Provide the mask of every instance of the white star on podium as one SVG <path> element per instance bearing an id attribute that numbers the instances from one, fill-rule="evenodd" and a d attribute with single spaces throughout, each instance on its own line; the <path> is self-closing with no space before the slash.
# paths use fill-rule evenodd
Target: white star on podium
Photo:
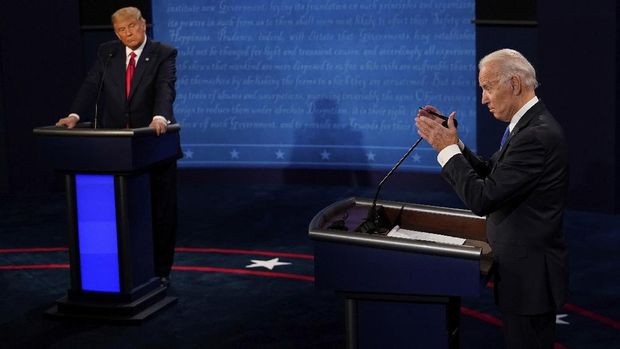
<path id="1" fill-rule="evenodd" d="M 556 324 L 569 325 L 570 323 L 564 320 L 562 320 L 568 316 L 568 314 L 557 314 L 556 317 Z"/>
<path id="2" fill-rule="evenodd" d="M 239 159 L 239 155 L 240 153 L 235 149 L 233 149 L 230 153 L 231 159 Z"/>
<path id="3" fill-rule="evenodd" d="M 284 265 L 288 265 L 292 263 L 284 262 L 280 262 L 278 257 L 270 260 L 251 260 L 252 264 L 246 266 L 246 268 L 264 267 L 272 271 L 275 266 Z"/>
<path id="4" fill-rule="evenodd" d="M 331 153 L 326 150 L 322 150 L 324 151 L 319 155 L 321 155 L 321 159 L 324 160 L 329 160 L 330 158 Z"/>

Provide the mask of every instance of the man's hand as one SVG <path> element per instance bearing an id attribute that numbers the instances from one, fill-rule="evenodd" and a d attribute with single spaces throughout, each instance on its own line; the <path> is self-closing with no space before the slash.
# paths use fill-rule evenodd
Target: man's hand
<path id="1" fill-rule="evenodd" d="M 422 110 L 420 110 L 417 115 L 415 121 L 418 130 L 418 134 L 428 142 L 435 150 L 439 152 L 449 145 L 454 144 L 458 144 L 459 137 L 458 136 L 457 130 L 454 124 L 454 120 L 456 113 L 452 112 L 449 116 L 448 123 L 448 128 L 443 127 L 441 123 L 444 121 L 439 118 L 437 118 Z"/>
<path id="2" fill-rule="evenodd" d="M 158 117 L 153 119 L 149 126 L 151 128 L 153 128 L 158 136 L 166 133 L 167 129 L 167 122 L 163 119 Z"/>
<path id="3" fill-rule="evenodd" d="M 55 126 L 64 126 L 70 129 L 75 127 L 78 122 L 78 118 L 71 115 L 68 116 L 60 119 L 59 119 Z"/>
<path id="4" fill-rule="evenodd" d="M 438 114 L 443 115 L 440 111 L 440 110 L 431 105 L 427 105 L 422 108 L 418 110 L 418 113 L 416 117 L 418 117 L 423 116 L 431 119 L 440 124 L 445 121 L 443 119 L 436 116 L 427 111 L 431 111 Z"/>

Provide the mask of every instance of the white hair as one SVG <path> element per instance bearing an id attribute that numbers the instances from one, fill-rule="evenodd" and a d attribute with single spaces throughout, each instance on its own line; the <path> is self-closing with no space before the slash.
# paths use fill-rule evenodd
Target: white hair
<path id="1" fill-rule="evenodd" d="M 525 86 L 535 90 L 539 85 L 536 76 L 536 71 L 530 62 L 518 51 L 511 49 L 500 49 L 487 55 L 481 59 L 478 65 L 479 70 L 491 63 L 497 64 L 501 78 L 508 78 L 512 76 L 516 76 L 520 77 Z"/>

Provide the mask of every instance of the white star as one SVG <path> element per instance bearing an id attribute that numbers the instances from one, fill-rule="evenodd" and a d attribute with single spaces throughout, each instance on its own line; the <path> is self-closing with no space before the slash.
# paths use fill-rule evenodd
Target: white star
<path id="1" fill-rule="evenodd" d="M 187 159 L 191 159 L 193 158 L 193 154 L 194 152 L 190 149 L 188 149 L 184 151 L 184 154 Z"/>
<path id="2" fill-rule="evenodd" d="M 321 155 L 321 159 L 324 160 L 329 160 L 331 155 L 332 154 L 327 151 L 328 150 L 323 150 L 323 152 L 319 155 Z"/>
<path id="3" fill-rule="evenodd" d="M 273 258 L 275 259 L 267 260 L 251 260 L 252 264 L 246 266 L 246 268 L 264 267 L 272 271 L 275 266 L 284 265 L 288 265 L 292 263 L 284 262 L 279 262 L 279 258 Z"/>
<path id="4" fill-rule="evenodd" d="M 282 150 L 278 149 L 278 151 L 274 154 L 276 155 L 276 159 L 284 159 L 284 157 L 285 153 Z"/>
<path id="5" fill-rule="evenodd" d="M 415 153 L 414 154 L 412 157 L 413 161 L 416 162 L 420 162 L 421 156 L 420 158 L 419 154 Z"/>
<path id="6" fill-rule="evenodd" d="M 568 316 L 568 314 L 557 314 L 556 317 L 556 324 L 569 325 L 570 323 L 562 319 Z"/>
<path id="7" fill-rule="evenodd" d="M 372 161 L 376 160 L 375 159 L 376 154 L 371 151 L 370 150 L 367 154 L 366 152 L 367 160 Z"/>
<path id="8" fill-rule="evenodd" d="M 235 149 L 233 149 L 230 153 L 231 159 L 239 159 L 239 155 L 240 153 Z"/>

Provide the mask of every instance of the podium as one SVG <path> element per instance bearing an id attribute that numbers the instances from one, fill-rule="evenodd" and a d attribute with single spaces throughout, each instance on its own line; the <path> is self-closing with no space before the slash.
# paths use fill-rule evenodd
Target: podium
<path id="1" fill-rule="evenodd" d="M 331 204 L 315 215 L 309 226 L 309 237 L 313 240 L 315 260 L 315 282 L 318 289 L 336 292 L 344 297 L 345 307 L 347 348 L 459 348 L 460 296 L 478 296 L 492 264 L 492 253 L 485 236 L 486 219 L 464 210 L 379 200 L 376 205 L 383 207 L 387 219 L 405 229 L 453 236 L 467 239 L 463 245 L 457 245 L 399 238 L 356 232 L 357 228 L 363 223 L 372 204 L 372 200 L 360 198 L 351 198 Z"/>
<path id="2" fill-rule="evenodd" d="M 46 315 L 58 318 L 84 318 L 134 324 L 140 323 L 166 307 L 176 302 L 177 298 L 167 296 L 167 289 L 154 274 L 152 223 L 149 168 L 159 163 L 176 159 L 179 146 L 179 125 L 169 125 L 167 132 L 159 137 L 151 128 L 121 129 L 92 129 L 87 125 L 81 124 L 72 129 L 52 126 L 33 129 L 40 151 L 56 170 L 64 173 L 66 186 L 69 255 L 71 283 L 66 295 L 56 301 L 55 305 L 46 311 Z"/>

